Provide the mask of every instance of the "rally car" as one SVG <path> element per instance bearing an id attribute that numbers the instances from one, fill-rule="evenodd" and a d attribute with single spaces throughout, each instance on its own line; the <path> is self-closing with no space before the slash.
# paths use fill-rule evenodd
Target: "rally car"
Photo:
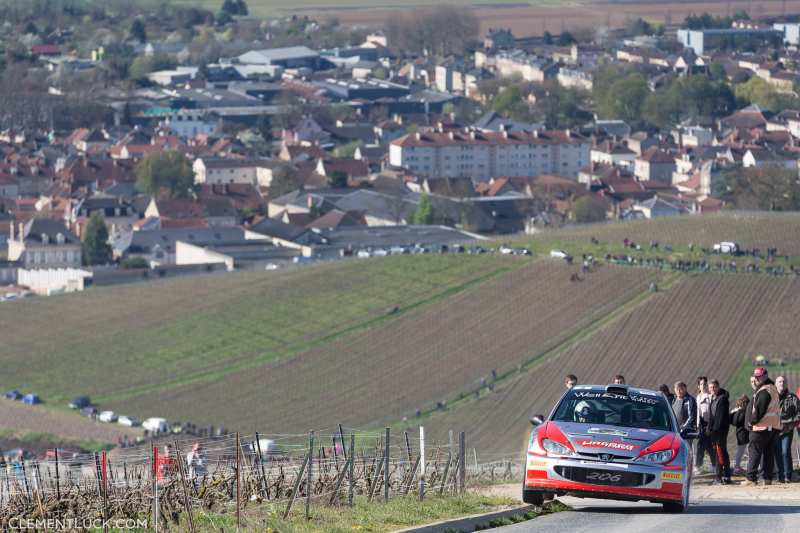
<path id="1" fill-rule="evenodd" d="M 549 417 L 535 416 L 530 420 L 534 426 L 528 448 L 525 480 L 523 486 L 523 501 L 540 506 L 544 500 L 563 495 L 631 501 L 644 500 L 663 504 L 666 512 L 683 512 L 688 507 L 692 468 L 692 449 L 680 434 L 676 420 L 665 396 L 660 392 L 619 385 L 577 385 L 564 394 Z"/>

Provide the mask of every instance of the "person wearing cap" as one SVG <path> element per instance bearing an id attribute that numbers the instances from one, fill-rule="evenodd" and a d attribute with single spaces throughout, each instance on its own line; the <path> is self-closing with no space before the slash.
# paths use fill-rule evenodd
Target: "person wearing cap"
<path id="1" fill-rule="evenodd" d="M 781 427 L 775 440 L 775 447 L 774 452 L 775 456 L 779 483 L 791 483 L 793 471 L 792 456 L 792 449 L 793 431 L 800 418 L 800 404 L 796 395 L 789 391 L 785 376 L 776 376 L 775 385 L 778 392 L 781 417 Z"/>
<path id="2" fill-rule="evenodd" d="M 776 436 L 781 428 L 779 394 L 774 382 L 769 378 L 766 368 L 759 367 L 754 370 L 753 376 L 756 380 L 758 388 L 755 393 L 751 405 L 751 430 L 748 448 L 749 457 L 745 485 L 756 485 L 758 471 L 763 459 L 763 476 L 765 485 L 771 485 L 774 471 L 774 449 Z"/>

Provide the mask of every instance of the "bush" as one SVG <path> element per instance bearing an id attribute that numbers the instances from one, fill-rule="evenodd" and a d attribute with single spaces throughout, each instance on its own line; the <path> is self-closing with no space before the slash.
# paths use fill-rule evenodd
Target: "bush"
<path id="1" fill-rule="evenodd" d="M 140 257 L 131 257 L 121 260 L 119 266 L 123 269 L 142 269 L 149 268 L 149 264 L 144 258 Z"/>

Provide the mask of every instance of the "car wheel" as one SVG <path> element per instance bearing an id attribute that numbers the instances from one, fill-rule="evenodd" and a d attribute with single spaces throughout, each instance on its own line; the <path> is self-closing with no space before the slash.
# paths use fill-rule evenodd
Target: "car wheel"
<path id="1" fill-rule="evenodd" d="M 555 493 L 551 492 L 545 492 L 547 493 L 543 493 L 543 499 L 546 501 L 550 501 L 554 499 L 555 497 Z"/>
<path id="2" fill-rule="evenodd" d="M 686 510 L 686 506 L 681 502 L 670 502 L 668 503 L 663 503 L 663 508 L 665 512 L 670 513 L 682 513 Z"/>
<path id="3" fill-rule="evenodd" d="M 544 495 L 542 492 L 533 490 L 527 490 L 523 489 L 523 502 L 529 504 L 540 506 L 544 503 Z"/>

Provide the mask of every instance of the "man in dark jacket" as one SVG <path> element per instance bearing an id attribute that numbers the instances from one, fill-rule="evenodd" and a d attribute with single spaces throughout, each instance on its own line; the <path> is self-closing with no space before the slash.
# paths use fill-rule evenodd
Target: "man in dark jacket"
<path id="1" fill-rule="evenodd" d="M 679 426 L 679 433 L 685 438 L 687 438 L 687 434 L 692 433 L 696 430 L 697 406 L 694 398 L 688 394 L 686 384 L 680 381 L 675 383 L 674 388 L 676 396 L 672 403 L 672 408 Z"/>
<path id="2" fill-rule="evenodd" d="M 766 368 L 760 367 L 754 370 L 753 376 L 756 381 L 757 388 L 749 409 L 751 417 L 749 421 L 751 426 L 748 450 L 749 459 L 748 463 L 747 480 L 742 484 L 755 486 L 759 468 L 763 458 L 763 473 L 765 485 L 771 485 L 774 471 L 774 442 L 780 428 L 780 408 L 778 391 L 774 383 L 769 377 Z"/>
<path id="3" fill-rule="evenodd" d="M 775 453 L 779 483 L 791 483 L 793 471 L 792 456 L 792 444 L 794 428 L 800 419 L 800 403 L 797 396 L 789 391 L 785 376 L 777 376 L 775 382 L 776 387 L 778 391 L 781 414 L 781 427 L 775 440 Z"/>
<path id="4" fill-rule="evenodd" d="M 727 440 L 730 423 L 729 395 L 727 391 L 721 388 L 717 380 L 711 380 L 709 389 L 712 397 L 709 422 L 706 433 L 709 438 L 716 457 L 716 470 L 715 484 L 729 484 L 731 476 L 729 455 L 727 449 Z"/>

